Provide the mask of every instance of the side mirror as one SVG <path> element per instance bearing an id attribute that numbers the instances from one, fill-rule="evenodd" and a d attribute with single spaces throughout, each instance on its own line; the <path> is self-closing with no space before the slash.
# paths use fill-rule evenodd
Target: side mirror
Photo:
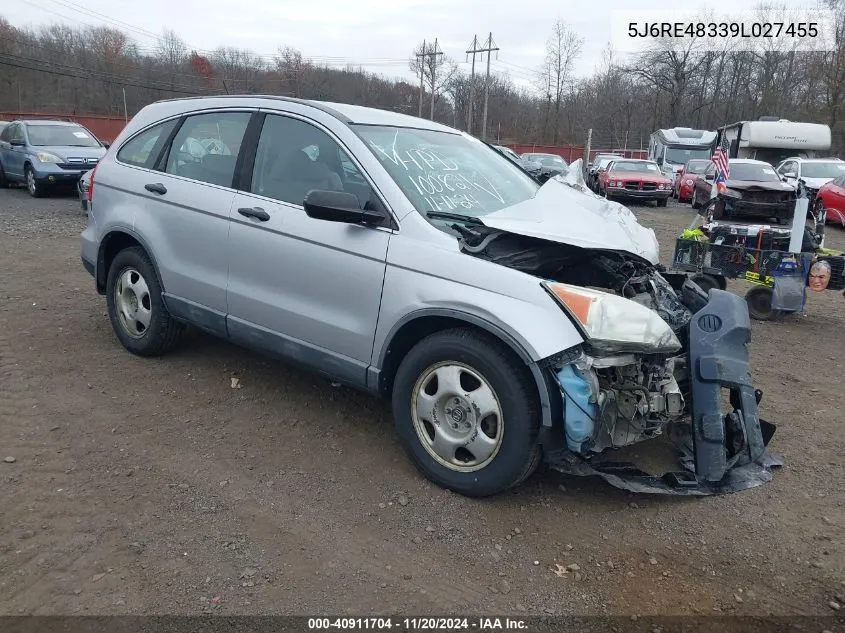
<path id="1" fill-rule="evenodd" d="M 110 148 L 111 144 L 107 142 L 102 142 L 103 147 L 108 150 Z"/>
<path id="2" fill-rule="evenodd" d="M 704 176 L 705 180 L 711 181 L 714 180 L 715 176 L 714 174 L 705 174 Z"/>
<path id="3" fill-rule="evenodd" d="M 24 140 L 18 139 L 13 139 L 9 141 L 11 146 L 24 146 L 25 144 Z"/>
<path id="4" fill-rule="evenodd" d="M 364 210 L 360 209 L 359 201 L 356 195 L 346 192 L 319 190 L 310 190 L 303 203 L 304 209 L 308 216 L 317 219 L 334 222 L 363 225 L 380 225 L 387 217 L 386 212 L 375 210 Z"/>
<path id="5" fill-rule="evenodd" d="M 796 179 L 797 177 L 797 173 L 793 172 L 787 172 L 783 174 L 783 178 L 786 179 Z"/>

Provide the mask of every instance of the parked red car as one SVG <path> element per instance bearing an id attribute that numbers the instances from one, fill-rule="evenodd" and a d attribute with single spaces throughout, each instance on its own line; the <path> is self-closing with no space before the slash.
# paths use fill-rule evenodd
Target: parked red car
<path id="1" fill-rule="evenodd" d="M 608 198 L 631 198 L 643 200 L 654 200 L 658 206 L 665 207 L 672 191 L 673 181 L 663 174 L 658 166 L 654 161 L 634 159 L 618 159 L 609 164 L 606 170 L 599 173 L 599 180 L 598 185 L 599 193 L 604 194 Z"/>
<path id="2" fill-rule="evenodd" d="M 845 228 L 845 174 L 823 185 L 819 190 L 815 199 L 815 209 L 818 213 L 822 206 L 826 212 L 826 223 L 830 223 L 837 224 Z"/>
<path id="3" fill-rule="evenodd" d="M 704 173 L 711 161 L 708 159 L 692 159 L 687 162 L 679 173 L 674 189 L 674 196 L 681 202 L 691 201 L 695 186 L 695 181 L 698 176 Z"/>

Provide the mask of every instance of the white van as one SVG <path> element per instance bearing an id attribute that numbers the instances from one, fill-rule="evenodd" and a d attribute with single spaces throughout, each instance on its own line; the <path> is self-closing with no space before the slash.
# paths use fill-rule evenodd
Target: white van
<path id="1" fill-rule="evenodd" d="M 665 175 L 674 181 L 676 174 L 679 174 L 688 161 L 694 159 L 709 159 L 714 149 L 717 136 L 716 131 L 700 130 L 682 127 L 657 130 L 650 135 L 648 159 L 657 163 Z"/>
<path id="2" fill-rule="evenodd" d="M 828 155 L 831 147 L 831 130 L 827 125 L 807 122 L 795 122 L 784 119 L 776 119 L 766 117 L 755 121 L 741 121 L 718 129 L 718 143 L 721 144 L 724 137 L 729 143 L 729 158 L 757 159 L 767 162 L 774 166 L 789 157 L 814 158 Z"/>

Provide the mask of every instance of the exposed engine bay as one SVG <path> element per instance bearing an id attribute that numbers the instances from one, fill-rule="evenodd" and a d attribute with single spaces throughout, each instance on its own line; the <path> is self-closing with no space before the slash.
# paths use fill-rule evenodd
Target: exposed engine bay
<path id="1" fill-rule="evenodd" d="M 563 396 L 564 449 L 558 456 L 558 469 L 571 474 L 600 475 L 615 486 L 635 491 L 681 494 L 713 494 L 757 485 L 772 478 L 767 468 L 780 463 L 764 451 L 774 427 L 761 434 L 753 387 L 748 386 L 747 355 L 734 364 L 734 358 L 725 359 L 731 368 L 746 367 L 746 376 L 692 376 L 690 324 L 709 305 L 708 295 L 683 276 L 664 275 L 662 267 L 630 253 L 586 248 L 495 229 L 487 226 L 455 224 L 451 227 L 460 235 L 459 244 L 465 253 L 551 281 L 613 293 L 655 311 L 674 333 L 683 348 L 673 354 L 615 353 L 593 347 L 588 337 L 582 346 L 546 363 Z M 620 448 L 667 434 L 678 442 L 682 472 L 659 478 L 643 472 L 629 464 L 606 471 L 591 466 L 595 457 L 608 450 Z M 704 353 L 742 343 L 739 337 L 750 336 L 750 324 L 745 328 L 732 294 L 723 293 L 725 316 L 712 316 L 712 323 L 737 321 L 726 344 L 721 338 L 727 334 L 703 324 L 705 335 L 694 338 L 705 342 Z M 705 459 L 718 461 L 721 466 L 705 465 L 701 445 L 721 438 L 723 455 L 708 453 Z M 706 406 L 708 410 L 693 412 L 693 382 L 703 382 L 708 401 L 699 395 L 699 409 Z M 724 412 L 715 394 L 721 397 L 722 389 L 731 390 L 731 402 L 742 400 L 741 406 Z M 713 424 L 714 436 L 708 439 L 707 430 L 697 431 L 697 425 Z M 741 440 L 743 436 L 768 436 L 761 442 Z M 733 444 L 725 435 L 732 428 L 740 435 L 733 434 Z M 746 431 L 744 425 L 756 425 L 757 430 Z M 729 477 L 729 469 L 744 466 Z"/>

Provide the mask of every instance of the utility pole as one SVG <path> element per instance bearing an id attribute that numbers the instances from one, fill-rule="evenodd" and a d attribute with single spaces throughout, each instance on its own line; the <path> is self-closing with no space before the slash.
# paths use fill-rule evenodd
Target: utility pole
<path id="1" fill-rule="evenodd" d="M 424 92 L 424 75 L 426 51 L 426 42 L 423 40 L 422 51 L 416 55 L 420 62 L 420 83 L 419 106 L 419 111 L 418 116 L 422 119 L 423 98 Z"/>
<path id="2" fill-rule="evenodd" d="M 128 113 L 126 95 L 126 91 L 124 86 L 122 90 L 123 94 L 123 101 L 124 109 L 125 123 L 128 123 Z"/>
<path id="3" fill-rule="evenodd" d="M 485 90 L 484 107 L 482 129 L 482 140 L 486 140 L 487 117 L 488 113 L 489 86 L 490 70 L 490 58 L 493 51 L 498 51 L 499 49 L 495 45 L 492 38 L 492 32 L 490 32 L 488 38 L 485 49 L 487 53 L 487 67 L 485 85 Z"/>
<path id="4" fill-rule="evenodd" d="M 438 55 L 442 56 L 443 52 L 438 50 L 438 40 L 436 37 L 433 49 L 429 54 L 431 67 L 431 74 L 432 92 L 431 97 L 430 120 L 433 121 L 434 113 L 436 90 L 436 83 L 438 59 Z"/>
<path id="5" fill-rule="evenodd" d="M 588 131 L 587 139 L 585 148 L 585 152 L 583 166 L 585 173 L 587 169 L 587 165 L 590 161 L 591 146 L 592 136 L 592 127 Z"/>
<path id="6" fill-rule="evenodd" d="M 478 44 L 477 35 L 475 35 L 471 46 L 471 50 L 466 51 L 467 55 L 472 54 L 471 78 L 467 119 L 467 133 L 472 135 L 472 123 L 474 99 L 474 87 L 475 63 L 476 53 L 480 52 L 478 49 Z"/>

